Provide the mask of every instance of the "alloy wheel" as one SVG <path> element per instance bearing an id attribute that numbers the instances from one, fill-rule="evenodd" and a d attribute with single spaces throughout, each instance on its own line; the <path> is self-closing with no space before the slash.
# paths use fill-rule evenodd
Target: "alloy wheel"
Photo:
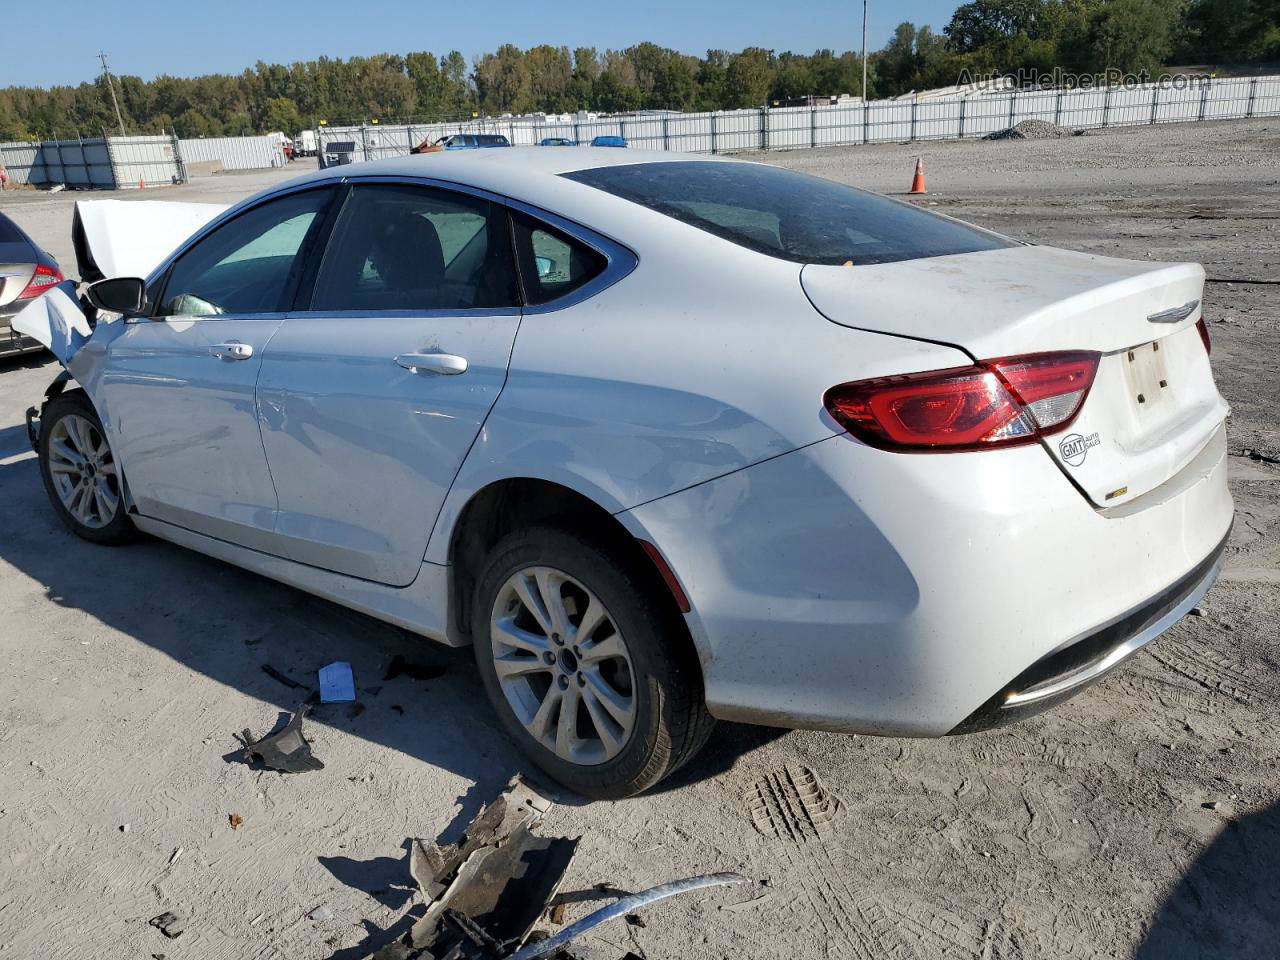
<path id="1" fill-rule="evenodd" d="M 490 621 L 491 648 L 496 676 L 506 700 L 529 735 L 562 760 L 584 766 L 605 763 L 623 751 L 634 729 L 637 713 L 636 680 L 630 652 L 612 617 L 598 598 L 580 582 L 561 571 L 545 566 L 530 566 L 513 573 L 498 591 Z"/>
<path id="2" fill-rule="evenodd" d="M 97 426 L 86 418 L 76 414 L 67 414 L 56 421 L 51 429 L 48 445 L 48 467 L 55 491 L 62 505 L 77 522 L 88 528 L 100 529 L 112 522 L 120 507 L 120 487 L 118 470 L 107 441 Z"/>

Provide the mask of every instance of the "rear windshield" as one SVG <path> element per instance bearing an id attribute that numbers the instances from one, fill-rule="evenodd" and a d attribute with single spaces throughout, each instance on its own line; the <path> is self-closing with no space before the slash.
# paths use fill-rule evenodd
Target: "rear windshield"
<path id="1" fill-rule="evenodd" d="M 613 166 L 570 172 L 561 175 L 653 209 L 745 247 L 786 260 L 819 264 L 872 264 L 989 250 L 1017 245 L 1012 241 L 882 196 L 834 182 L 762 164 L 683 161 Z"/>

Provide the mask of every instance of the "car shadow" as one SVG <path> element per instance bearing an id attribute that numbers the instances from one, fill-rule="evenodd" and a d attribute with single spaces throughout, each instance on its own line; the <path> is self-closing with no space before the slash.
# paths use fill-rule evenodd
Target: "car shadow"
<path id="1" fill-rule="evenodd" d="M 1166 899 L 1135 955 L 1135 960 L 1248 960 L 1275 955 L 1277 935 L 1280 931 L 1280 801 L 1258 812 L 1227 821 L 1218 836 L 1194 862 Z"/>
<path id="2" fill-rule="evenodd" d="M 61 526 L 46 499 L 35 456 L 0 464 L 0 503 L 5 504 L 6 528 L 0 539 L 0 559 L 41 585 L 49 602 L 81 612 L 158 650 L 185 666 L 264 703 L 264 708 L 226 731 L 226 742 L 212 747 L 238 763 L 236 734 L 246 727 L 261 737 L 278 721 L 276 711 L 292 714 L 315 686 L 318 668 L 337 659 L 351 662 L 356 677 L 359 708 L 350 704 L 320 705 L 304 721 L 308 731 L 327 725 L 452 772 L 470 783 L 453 821 L 438 838 L 449 843 L 518 771 L 546 788 L 561 804 L 580 805 L 589 802 L 548 784 L 507 738 L 490 706 L 469 651 L 448 648 L 295 589 L 200 554 L 149 537 L 123 547 L 102 547 L 83 542 Z M 658 790 L 670 790 L 715 777 L 731 768 L 740 756 L 783 732 L 722 724 L 704 751 Z M 443 669 L 443 676 L 420 681 L 404 674 L 386 678 L 395 657 Z M 23 427 L 0 430 L 0 450 L 26 441 Z"/>

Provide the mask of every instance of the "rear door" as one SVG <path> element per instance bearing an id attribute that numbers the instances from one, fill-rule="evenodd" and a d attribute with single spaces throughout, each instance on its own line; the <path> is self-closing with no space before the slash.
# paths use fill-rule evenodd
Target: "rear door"
<path id="1" fill-rule="evenodd" d="M 264 445 L 279 497 L 278 552 L 299 562 L 382 583 L 405 586 L 416 578 L 434 522 L 448 489 L 503 385 L 521 313 L 507 212 L 503 205 L 484 196 L 408 183 L 356 182 L 349 190 L 305 303 L 291 312 L 267 349 L 259 385 Z"/>
<path id="2" fill-rule="evenodd" d="M 131 495 L 141 514 L 256 549 L 267 549 L 275 526 L 276 497 L 263 450 L 254 393 L 265 347 L 284 319 L 284 306 L 291 300 L 309 244 L 316 241 L 334 188 L 320 188 L 271 199 L 220 225 L 181 255 L 156 287 L 157 307 L 152 317 L 128 321 L 123 333 L 112 342 L 99 391 L 113 429 L 115 450 L 125 467 Z"/>

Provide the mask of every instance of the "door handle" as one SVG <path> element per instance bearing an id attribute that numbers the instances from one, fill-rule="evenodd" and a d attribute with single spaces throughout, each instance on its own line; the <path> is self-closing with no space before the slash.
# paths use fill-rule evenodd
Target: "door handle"
<path id="1" fill-rule="evenodd" d="M 455 355 L 440 353 L 410 353 L 396 356 L 395 361 L 398 365 L 415 373 L 434 373 L 444 375 L 456 375 L 464 373 L 468 368 L 468 362 L 465 358 Z"/>
<path id="2" fill-rule="evenodd" d="M 253 347 L 248 344 L 236 342 L 211 345 L 208 350 L 213 356 L 229 360 L 241 360 L 249 358 L 253 355 Z"/>

